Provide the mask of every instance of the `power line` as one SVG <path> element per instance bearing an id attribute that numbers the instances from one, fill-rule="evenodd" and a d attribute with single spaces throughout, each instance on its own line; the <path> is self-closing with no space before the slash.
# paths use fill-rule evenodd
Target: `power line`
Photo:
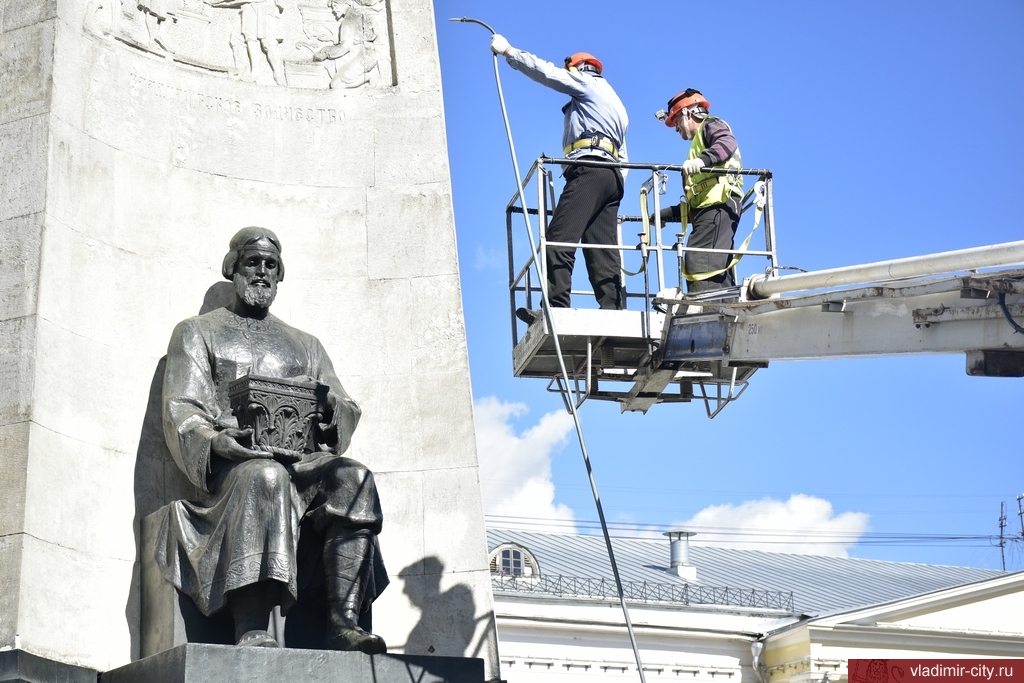
<path id="1" fill-rule="evenodd" d="M 612 484 L 604 487 L 607 491 L 623 493 L 642 493 L 648 496 L 666 495 L 677 498 L 681 496 L 718 496 L 723 495 L 761 498 L 770 497 L 789 497 L 793 495 L 804 495 L 832 500 L 849 498 L 862 499 L 940 499 L 944 501 L 951 499 L 991 499 L 994 495 L 990 492 L 967 493 L 960 491 L 944 491 L 921 493 L 895 491 L 878 493 L 866 492 L 852 492 L 848 489 L 840 491 L 817 490 L 811 493 L 796 494 L 790 490 L 765 491 L 761 490 L 738 490 L 688 489 L 676 487 L 661 487 L 645 485 L 625 486 Z M 494 487 L 516 490 L 523 487 L 523 478 L 516 478 L 481 477 L 481 482 Z M 559 491 L 588 491 L 587 486 L 560 482 L 556 485 Z"/>
<path id="2" fill-rule="evenodd" d="M 1021 537 L 1024 538 L 1024 508 L 1022 508 L 1022 500 L 1024 500 L 1024 494 L 1019 494 L 1016 498 L 1018 505 L 1018 516 L 1020 521 L 1021 527 Z"/>
<path id="3" fill-rule="evenodd" d="M 953 546 L 968 547 L 998 547 L 1000 537 L 989 534 L 849 531 L 840 530 L 763 528 L 687 525 L 685 529 L 703 534 L 705 541 L 714 540 L 720 543 L 733 543 L 751 540 L 770 545 L 805 545 L 809 543 L 848 545 L 943 547 Z M 499 515 L 485 515 L 486 521 L 495 526 L 513 525 L 524 530 L 537 529 L 582 533 L 600 528 L 598 522 L 590 520 L 572 520 Z M 663 532 L 673 529 L 670 525 L 609 522 L 608 527 L 619 538 L 646 540 L 656 540 Z"/>
<path id="4" fill-rule="evenodd" d="M 1000 505 L 999 530 L 999 544 L 1003 572 L 1006 568 L 1005 553 L 1005 543 L 1004 532 L 1006 525 L 1005 502 L 1001 502 Z"/>

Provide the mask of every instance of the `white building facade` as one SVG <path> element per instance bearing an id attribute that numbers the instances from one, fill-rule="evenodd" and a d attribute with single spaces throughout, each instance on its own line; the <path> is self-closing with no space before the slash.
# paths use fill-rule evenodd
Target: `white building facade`
<path id="1" fill-rule="evenodd" d="M 669 542 L 643 539 L 612 539 L 646 680 L 683 680 L 711 683 L 774 683 L 848 680 L 848 659 L 975 657 L 1024 657 L 1024 572 L 1012 574 L 991 570 L 702 547 L 691 548 L 683 566 L 671 567 Z M 640 680 L 602 537 L 490 529 L 488 533 L 502 679 L 510 683 L 571 683 L 602 680 Z"/>

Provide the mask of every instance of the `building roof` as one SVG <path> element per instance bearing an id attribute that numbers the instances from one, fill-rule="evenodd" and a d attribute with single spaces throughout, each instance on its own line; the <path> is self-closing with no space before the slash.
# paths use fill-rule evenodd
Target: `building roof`
<path id="1" fill-rule="evenodd" d="M 770 598 L 768 603 L 735 601 L 735 591 L 724 597 L 687 603 L 779 607 L 770 600 L 774 595 L 792 593 L 792 601 L 782 607 L 792 613 L 818 614 L 895 600 L 919 594 L 1000 576 L 1007 573 L 996 570 L 750 550 L 742 550 L 692 545 L 689 552 L 690 564 L 696 567 L 697 577 L 690 585 L 708 588 L 726 588 L 757 592 Z M 488 528 L 488 553 L 504 543 L 519 543 L 535 556 L 542 577 L 565 577 L 613 580 L 603 537 L 598 536 Z M 670 548 L 668 539 L 612 538 L 620 578 L 634 587 L 645 584 L 679 589 L 687 585 L 687 580 L 669 570 Z M 513 588 L 495 586 L 495 593 L 518 591 Z M 722 591 L 705 593 L 723 596 Z"/>

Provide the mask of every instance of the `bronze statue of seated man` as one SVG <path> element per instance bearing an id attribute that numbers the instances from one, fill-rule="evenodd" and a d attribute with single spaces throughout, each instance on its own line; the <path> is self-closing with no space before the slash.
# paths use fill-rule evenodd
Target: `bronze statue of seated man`
<path id="1" fill-rule="evenodd" d="M 168 447 L 177 465 L 204 495 L 202 501 L 177 501 L 162 509 L 154 556 L 161 573 L 207 617 L 227 607 L 233 618 L 238 646 L 278 646 L 268 630 L 271 612 L 277 604 L 286 616 L 298 599 L 302 583 L 314 565 L 327 596 L 324 648 L 378 654 L 386 651 L 385 641 L 360 627 L 360 618 L 388 583 L 377 541 L 383 519 L 373 475 L 363 464 L 344 456 L 360 416 L 360 409 L 344 390 L 322 345 L 316 338 L 283 322 L 268 312 L 284 275 L 280 241 L 271 230 L 249 226 L 235 234 L 223 263 L 222 274 L 235 284 L 234 300 L 227 306 L 180 322 L 170 339 L 163 389 L 163 428 Z M 260 435 L 238 421 L 249 399 L 237 397 L 232 410 L 231 383 L 245 376 L 285 387 L 304 387 L 317 396 L 317 409 L 300 416 L 292 402 L 278 416 L 264 414 Z M 269 444 L 269 440 L 305 435 L 285 447 Z"/>

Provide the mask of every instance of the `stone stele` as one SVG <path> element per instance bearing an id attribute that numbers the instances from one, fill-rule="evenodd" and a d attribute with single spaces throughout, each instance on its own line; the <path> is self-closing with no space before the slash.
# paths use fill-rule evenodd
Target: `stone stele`
<path id="1" fill-rule="evenodd" d="M 397 654 L 482 657 L 488 681 L 498 679 L 496 643 L 485 544 L 433 10 L 430 0 L 252 0 L 6 0 L 0 4 L 0 647 L 102 672 L 140 658 L 140 520 L 171 499 L 193 497 L 162 443 L 159 399 L 167 341 L 176 322 L 227 302 L 219 267 L 229 238 L 243 225 L 265 225 L 281 237 L 288 269 L 273 314 L 322 340 L 344 385 L 364 411 L 349 454 L 374 470 L 386 518 L 379 541 L 392 583 L 374 605 L 374 628 Z"/>

